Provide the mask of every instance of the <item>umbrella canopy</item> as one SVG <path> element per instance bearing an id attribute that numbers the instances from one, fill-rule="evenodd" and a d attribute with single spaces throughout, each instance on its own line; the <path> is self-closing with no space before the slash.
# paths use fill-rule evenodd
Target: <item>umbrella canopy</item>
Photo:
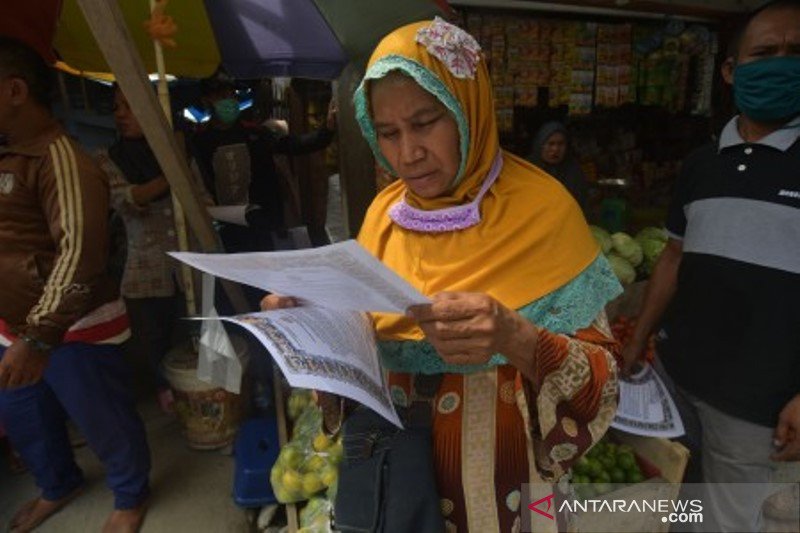
<path id="1" fill-rule="evenodd" d="M 207 0 L 203 3 L 193 0 L 170 0 L 165 11 L 177 24 L 177 47 L 163 49 L 168 73 L 178 76 L 200 78 L 213 74 L 221 63 L 234 78 L 250 78 L 278 76 L 335 79 L 349 60 L 364 60 L 381 37 L 402 24 L 431 17 L 448 8 L 445 0 L 404 0 L 389 4 L 372 0 Z M 0 10 L 0 33 L 9 33 L 44 49 L 49 34 L 59 58 L 78 71 L 108 72 L 109 68 L 75 0 L 26 0 L 19 2 L 4 2 Z M 143 25 L 150 15 L 149 0 L 117 0 L 137 49 L 148 71 L 157 71 L 152 42 Z"/>

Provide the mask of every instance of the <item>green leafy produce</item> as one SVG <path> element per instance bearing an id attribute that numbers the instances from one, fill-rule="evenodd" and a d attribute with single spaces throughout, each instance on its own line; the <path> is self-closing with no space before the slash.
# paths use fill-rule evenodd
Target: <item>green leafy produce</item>
<path id="1" fill-rule="evenodd" d="M 666 246 L 666 241 L 664 241 L 653 239 L 644 239 L 646 240 L 639 241 L 643 252 L 643 256 L 642 269 L 647 276 L 650 276 L 660 255 Z"/>
<path id="2" fill-rule="evenodd" d="M 595 240 L 597 241 L 603 253 L 606 254 L 610 252 L 612 248 L 612 243 L 610 234 L 604 229 L 594 225 L 590 225 L 589 227 Z"/>
<path id="3" fill-rule="evenodd" d="M 612 252 L 607 257 L 612 269 L 619 280 L 623 285 L 627 285 L 635 281 L 636 275 L 634 267 L 624 258 Z"/>
<path id="4" fill-rule="evenodd" d="M 668 239 L 667 233 L 665 229 L 658 227 L 650 226 L 644 228 L 637 233 L 634 239 L 640 242 L 640 243 L 645 240 L 653 240 L 660 241 L 666 243 Z"/>
<path id="5" fill-rule="evenodd" d="M 612 251 L 629 262 L 634 267 L 638 266 L 642 261 L 643 257 L 642 249 L 638 242 L 629 235 L 623 232 L 618 232 L 611 235 L 612 247 Z"/>

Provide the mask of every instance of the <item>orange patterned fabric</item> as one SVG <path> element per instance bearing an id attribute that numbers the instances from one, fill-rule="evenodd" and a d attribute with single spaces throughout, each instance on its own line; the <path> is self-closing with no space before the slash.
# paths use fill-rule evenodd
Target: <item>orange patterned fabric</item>
<path id="1" fill-rule="evenodd" d="M 519 531 L 520 513 L 529 502 L 520 502 L 522 484 L 539 481 L 530 477 L 532 461 L 542 480 L 555 481 L 605 433 L 616 409 L 617 401 L 616 371 L 619 348 L 609 331 L 605 317 L 601 316 L 589 327 L 570 337 L 541 330 L 536 349 L 536 377 L 533 382 L 526 380 L 513 366 L 505 365 L 475 374 L 446 374 L 434 399 L 433 436 L 437 483 L 448 531 Z M 390 373 L 389 385 L 395 403 L 403 405 L 412 400 L 412 375 Z"/>

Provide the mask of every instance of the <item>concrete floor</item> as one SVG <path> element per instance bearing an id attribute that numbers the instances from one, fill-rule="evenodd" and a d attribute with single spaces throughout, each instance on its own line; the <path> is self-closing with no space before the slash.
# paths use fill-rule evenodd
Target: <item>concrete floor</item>
<path id="1" fill-rule="evenodd" d="M 224 455 L 218 451 L 202 452 L 188 448 L 181 434 L 177 421 L 161 413 L 153 400 L 142 404 L 140 408 L 147 430 L 153 461 L 151 484 L 153 492 L 149 510 L 142 533 L 159 533 L 248 532 L 250 528 L 246 512 L 235 505 L 231 497 L 234 462 L 232 457 Z M 76 459 L 87 477 L 87 491 L 40 527 L 37 531 L 44 533 L 68 533 L 99 532 L 113 505 L 112 495 L 105 485 L 102 465 L 87 447 L 76 449 Z M 0 531 L 5 531 L 8 523 L 15 510 L 26 501 L 36 496 L 37 491 L 30 474 L 10 475 L 5 459 L 0 456 Z"/>

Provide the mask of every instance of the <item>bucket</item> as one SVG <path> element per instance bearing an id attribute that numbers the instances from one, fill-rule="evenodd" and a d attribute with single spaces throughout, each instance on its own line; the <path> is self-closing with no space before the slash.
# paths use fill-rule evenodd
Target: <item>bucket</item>
<path id="1" fill-rule="evenodd" d="M 207 383 L 197 378 L 198 355 L 189 343 L 175 348 L 166 355 L 163 364 L 164 374 L 171 386 L 175 399 L 174 408 L 189 446 L 195 449 L 208 450 L 221 448 L 231 444 L 236 434 L 241 416 L 241 405 L 240 396 L 229 392 L 222 388 Z"/>

